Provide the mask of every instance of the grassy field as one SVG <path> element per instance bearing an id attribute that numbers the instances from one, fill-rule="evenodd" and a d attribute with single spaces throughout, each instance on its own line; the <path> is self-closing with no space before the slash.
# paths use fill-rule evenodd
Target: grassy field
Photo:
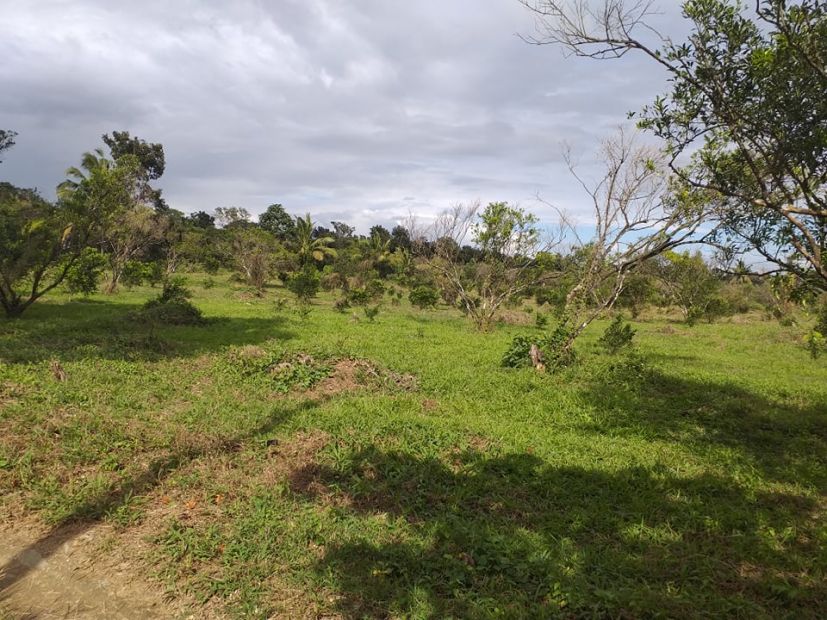
<path id="1" fill-rule="evenodd" d="M 210 320 L 206 326 L 147 329 L 130 316 L 156 290 L 140 289 L 83 301 L 56 296 L 33 307 L 20 321 L 0 322 L 0 487 L 5 514 L 33 513 L 53 526 L 106 521 L 117 526 L 116 545 L 142 539 L 140 562 L 174 593 L 184 593 L 229 616 L 466 618 L 667 617 L 821 618 L 827 616 L 827 532 L 824 515 L 827 480 L 827 360 L 811 361 L 794 329 L 756 319 L 690 327 L 666 320 L 637 321 L 637 353 L 631 357 L 602 355 L 595 343 L 606 322 L 591 327 L 579 347 L 581 364 L 551 377 L 498 366 L 511 337 L 532 328 L 506 324 L 482 335 L 453 310 L 426 312 L 385 304 L 375 322 L 332 311 L 330 299 L 319 300 L 307 318 L 274 307 L 272 291 L 261 300 L 223 283 L 208 289 L 193 275 L 194 301 Z"/>

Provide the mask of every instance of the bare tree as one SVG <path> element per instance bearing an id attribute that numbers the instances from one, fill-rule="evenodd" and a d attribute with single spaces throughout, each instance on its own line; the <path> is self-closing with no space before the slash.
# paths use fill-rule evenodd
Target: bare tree
<path id="1" fill-rule="evenodd" d="M 597 181 L 589 182 L 578 173 L 569 151 L 564 154 L 569 169 L 588 195 L 593 207 L 594 235 L 585 242 L 580 236 L 575 222 L 558 209 L 562 223 L 585 257 L 579 271 L 577 280 L 566 296 L 563 320 L 558 328 L 557 354 L 568 355 L 575 340 L 600 314 L 612 307 L 623 289 L 628 276 L 644 262 L 680 245 L 701 241 L 698 232 L 704 218 L 703 203 L 691 200 L 693 193 L 681 194 L 666 171 L 665 157 L 661 151 L 636 141 L 636 136 L 621 129 L 615 136 L 604 141 L 599 153 L 605 170 Z"/>
<path id="2" fill-rule="evenodd" d="M 507 203 L 491 203 L 481 211 L 479 201 L 466 205 L 458 204 L 439 215 L 426 233 L 411 234 L 415 250 L 426 259 L 426 264 L 438 283 L 451 299 L 455 299 L 480 330 L 488 330 L 497 312 L 507 300 L 517 297 L 531 287 L 556 275 L 545 272 L 538 268 L 535 258 L 539 252 L 548 251 L 560 242 L 560 238 L 543 239 L 535 216 Z M 472 257 L 468 258 L 468 247 L 474 243 Z M 413 231 L 421 230 L 414 222 Z"/>

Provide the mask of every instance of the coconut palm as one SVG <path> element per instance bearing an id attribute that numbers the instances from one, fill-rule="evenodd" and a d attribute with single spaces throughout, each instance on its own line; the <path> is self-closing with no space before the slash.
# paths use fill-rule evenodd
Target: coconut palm
<path id="1" fill-rule="evenodd" d="M 336 250 L 330 246 L 334 243 L 333 237 L 327 236 L 314 238 L 313 233 L 315 226 L 309 213 L 302 217 L 297 217 L 294 232 L 294 248 L 300 263 L 303 265 L 309 264 L 311 260 L 322 261 L 326 257 L 336 257 Z"/>

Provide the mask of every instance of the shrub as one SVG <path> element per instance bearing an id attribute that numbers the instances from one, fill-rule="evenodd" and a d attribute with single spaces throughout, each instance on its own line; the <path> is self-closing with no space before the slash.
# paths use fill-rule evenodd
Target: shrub
<path id="1" fill-rule="evenodd" d="M 564 348 L 568 338 L 568 328 L 562 324 L 556 327 L 550 334 L 538 337 L 519 335 L 514 338 L 501 361 L 502 366 L 514 368 L 523 368 L 532 366 L 530 353 L 532 345 L 536 345 L 541 351 L 546 368 L 552 371 L 571 365 L 577 360 L 574 350 L 570 348 Z"/>
<path id="2" fill-rule="evenodd" d="M 817 330 L 811 330 L 804 340 L 806 349 L 807 349 L 813 359 L 818 359 L 825 348 L 827 348 L 827 339 Z"/>
<path id="3" fill-rule="evenodd" d="M 86 296 L 93 294 L 97 291 L 101 274 L 106 264 L 106 257 L 99 251 L 93 248 L 85 248 L 82 252 L 77 260 L 68 271 L 65 279 L 67 290 L 73 294 L 80 294 Z"/>
<path id="4" fill-rule="evenodd" d="M 622 349 L 631 347 L 634 336 L 636 332 L 629 323 L 624 323 L 622 316 L 618 315 L 608 327 L 598 341 L 599 345 L 611 354 L 615 354 Z"/>
<path id="5" fill-rule="evenodd" d="M 350 308 L 350 304 L 346 297 L 343 297 L 336 300 L 333 305 L 334 310 L 341 313 L 345 312 Z"/>
<path id="6" fill-rule="evenodd" d="M 530 352 L 531 346 L 537 343 L 537 339 L 526 335 L 516 335 L 503 356 L 501 363 L 502 366 L 512 368 L 524 368 L 531 366 Z"/>
<path id="7" fill-rule="evenodd" d="M 156 325 L 191 325 L 202 324 L 204 320 L 201 311 L 189 300 L 191 293 L 184 285 L 180 278 L 166 280 L 159 296 L 146 302 L 138 316 L 141 321 Z"/>
<path id="8" fill-rule="evenodd" d="M 380 307 L 377 305 L 372 307 L 368 306 L 364 306 L 364 313 L 369 322 L 374 322 L 375 318 L 379 313 Z"/>
<path id="9" fill-rule="evenodd" d="M 213 289 L 216 285 L 214 278 L 210 277 L 208 277 L 204 279 L 202 283 L 202 287 L 206 290 Z"/>
<path id="10" fill-rule="evenodd" d="M 440 298 L 438 291 L 430 286 L 420 285 L 411 290 L 409 294 L 409 300 L 412 305 L 422 310 L 435 308 Z"/>
<path id="11" fill-rule="evenodd" d="M 300 302 L 306 304 L 317 295 L 320 287 L 320 277 L 318 272 L 315 267 L 311 265 L 307 265 L 300 271 L 292 273 L 287 279 L 286 284 L 286 288 L 292 292 Z"/>
<path id="12" fill-rule="evenodd" d="M 538 311 L 535 315 L 535 327 L 542 330 L 546 328 L 548 324 L 548 316 Z"/>

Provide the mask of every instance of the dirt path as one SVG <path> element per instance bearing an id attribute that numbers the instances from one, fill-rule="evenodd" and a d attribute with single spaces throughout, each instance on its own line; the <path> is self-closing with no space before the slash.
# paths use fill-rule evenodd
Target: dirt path
<path id="1" fill-rule="evenodd" d="M 104 552 L 104 543 L 111 535 L 111 527 L 99 524 L 92 527 L 80 525 L 68 526 L 50 532 L 33 523 L 0 524 L 0 619 L 13 618 L 46 620 L 61 619 L 92 619 L 123 620 L 157 618 L 187 618 L 188 614 L 165 600 L 162 589 L 139 578 L 126 558 Z"/>

